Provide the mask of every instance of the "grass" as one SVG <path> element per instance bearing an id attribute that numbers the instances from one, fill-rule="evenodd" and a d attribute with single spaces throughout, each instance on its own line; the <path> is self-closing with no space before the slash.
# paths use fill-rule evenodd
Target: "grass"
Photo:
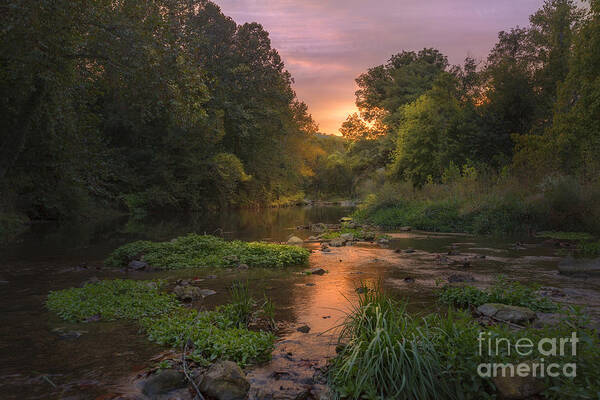
<path id="1" fill-rule="evenodd" d="M 523 285 L 517 282 L 508 282 L 504 277 L 499 276 L 491 288 L 487 290 L 482 290 L 472 286 L 447 286 L 443 287 L 439 294 L 439 299 L 441 303 L 461 308 L 477 307 L 486 303 L 497 303 L 516 306 L 527 307 L 533 311 L 548 312 L 556 312 L 560 310 L 560 306 L 547 298 L 537 295 L 536 288 Z"/>
<path id="2" fill-rule="evenodd" d="M 173 295 L 161 292 L 162 282 L 123 280 L 116 279 L 87 284 L 81 288 L 71 288 L 63 290 L 50 292 L 47 299 L 47 308 L 56 313 L 63 319 L 75 322 L 83 321 L 90 318 L 99 316 L 103 320 L 130 319 L 139 319 L 143 317 L 159 315 L 173 310 L 179 307 L 179 303 Z"/>
<path id="3" fill-rule="evenodd" d="M 230 290 L 232 302 L 218 307 L 211 311 L 199 311 L 192 309 L 183 308 L 173 295 L 161 292 L 161 286 L 158 282 L 123 280 L 111 280 L 86 285 L 82 288 L 73 288 L 52 292 L 48 295 L 47 308 L 66 320 L 80 322 L 92 317 L 100 316 L 102 320 L 126 319 L 138 320 L 150 340 L 157 343 L 180 348 L 190 339 L 193 343 L 193 351 L 191 358 L 196 362 L 206 364 L 218 359 L 231 360 L 242 366 L 269 360 L 275 338 L 271 332 L 248 330 L 248 324 L 258 316 L 266 314 L 249 295 L 247 284 L 235 283 Z M 271 313 L 272 303 L 265 301 L 267 313 Z"/>
<path id="4" fill-rule="evenodd" d="M 190 234 L 165 242 L 139 241 L 127 244 L 118 248 L 105 260 L 105 265 L 113 267 L 124 267 L 132 260 L 141 259 L 153 267 L 160 269 L 175 269 L 201 267 L 225 267 L 246 264 L 251 267 L 276 268 L 306 264 L 310 253 L 306 249 L 294 246 L 254 242 L 228 241 L 209 235 Z"/>
<path id="5" fill-rule="evenodd" d="M 585 325 L 585 320 L 571 309 L 570 319 L 540 330 L 529 328 L 515 331 L 502 324 L 483 330 L 467 312 L 449 310 L 446 315 L 432 314 L 421 317 L 408 315 L 405 306 L 383 293 L 380 288 L 374 287 L 362 294 L 344 321 L 340 335 L 341 351 L 331 362 L 329 370 L 329 382 L 337 398 L 360 399 L 425 399 L 497 399 L 496 389 L 490 378 L 480 376 L 476 370 L 481 363 L 498 362 L 509 362 L 517 364 L 528 359 L 538 360 L 544 356 L 547 363 L 577 363 L 577 377 L 571 378 L 562 375 L 544 378 L 545 388 L 544 397 L 550 399 L 595 399 L 600 390 L 600 341 L 596 330 L 577 328 L 577 335 L 580 340 L 576 355 L 548 357 L 540 353 L 536 346 L 531 355 L 516 356 L 514 345 L 521 338 L 528 338 L 537 343 L 543 338 L 559 338 L 570 337 L 574 327 Z M 485 337 L 509 339 L 511 356 L 505 351 L 494 353 L 478 352 L 478 339 L 481 334 Z"/>

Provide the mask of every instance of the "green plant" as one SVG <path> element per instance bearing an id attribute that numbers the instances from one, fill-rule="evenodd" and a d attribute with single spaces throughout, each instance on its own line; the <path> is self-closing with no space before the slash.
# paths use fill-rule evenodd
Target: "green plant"
<path id="1" fill-rule="evenodd" d="M 58 291 L 53 291 L 49 293 L 46 304 L 49 310 L 57 313 L 61 318 L 71 321 L 82 321 L 94 317 L 98 317 L 104 320 L 127 319 L 138 319 L 143 317 L 159 315 L 176 309 L 180 304 L 172 294 L 163 293 L 159 290 L 163 282 L 147 281 L 121 280 L 117 279 L 86 284 L 83 288 L 71 288 Z"/>
<path id="2" fill-rule="evenodd" d="M 539 296 L 536 292 L 536 288 L 523 285 L 517 282 L 509 282 L 504 276 L 498 276 L 492 287 L 487 290 L 482 290 L 472 286 L 444 286 L 437 297 L 442 303 L 461 308 L 476 307 L 486 303 L 498 303 L 517 306 L 527 307 L 534 311 L 547 312 L 556 312 L 561 308 L 555 303 L 547 298 Z"/>
<path id="3" fill-rule="evenodd" d="M 253 267 L 278 268 L 306 264 L 310 252 L 302 247 L 254 242 L 228 241 L 209 235 L 189 234 L 167 242 L 136 241 L 117 248 L 105 261 L 105 265 L 113 267 L 123 267 L 132 260 L 142 258 L 146 262 L 156 268 L 165 269 L 175 269 L 208 266 L 219 267 L 236 265 L 240 263 L 246 264 Z"/>

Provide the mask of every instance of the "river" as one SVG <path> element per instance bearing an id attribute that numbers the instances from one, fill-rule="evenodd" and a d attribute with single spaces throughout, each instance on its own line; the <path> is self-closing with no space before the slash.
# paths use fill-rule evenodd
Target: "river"
<path id="1" fill-rule="evenodd" d="M 59 225 L 43 224 L 35 225 L 15 243 L 0 250 L 0 356 L 0 397 L 8 399 L 111 399 L 123 394 L 134 397 L 139 395 L 134 382 L 137 373 L 153 363 L 152 359 L 165 351 L 163 347 L 150 343 L 132 322 L 108 322 L 77 324 L 66 323 L 45 309 L 45 300 L 49 291 L 80 285 L 94 276 L 100 279 L 124 278 L 141 279 L 194 277 L 207 275 L 210 271 L 192 270 L 172 272 L 124 272 L 104 268 L 101 261 L 119 245 L 138 239 L 165 240 L 190 232 L 217 234 L 229 239 L 284 241 L 292 234 L 305 238 L 311 233 L 294 227 L 317 222 L 333 223 L 351 212 L 350 206 L 308 206 L 301 207 L 230 211 L 219 215 L 171 216 L 156 216 L 142 222 L 125 219 L 92 224 Z M 275 303 L 279 339 L 269 364 L 248 369 L 252 398 L 267 398 L 273 390 L 294 392 L 318 387 L 312 381 L 329 356 L 334 355 L 336 329 L 356 295 L 355 289 L 363 282 L 381 282 L 386 289 L 406 300 L 412 312 L 436 311 L 435 289 L 455 273 L 473 275 L 476 286 L 488 286 L 498 274 L 526 283 L 536 283 L 561 289 L 559 301 L 586 306 L 596 318 L 600 313 L 600 278 L 566 277 L 558 274 L 556 267 L 561 257 L 555 248 L 535 238 L 515 247 L 515 239 L 509 239 L 415 232 L 391 233 L 392 241 L 386 246 L 368 243 L 336 248 L 327 253 L 321 252 L 317 243 L 305 245 L 313 251 L 310 260 L 311 267 L 322 267 L 329 272 L 321 276 L 278 271 L 272 273 L 230 270 L 220 272 L 215 279 L 205 279 L 205 286 L 218 292 L 196 307 L 211 308 L 228 300 L 227 288 L 235 279 L 248 281 L 253 295 L 261 297 L 265 294 Z M 448 252 L 449 248 L 472 260 L 469 267 L 451 266 L 439 263 L 439 254 Z M 309 333 L 298 332 L 295 328 L 305 324 L 311 328 Z M 409 248 L 415 249 L 412 253 L 395 252 Z"/>

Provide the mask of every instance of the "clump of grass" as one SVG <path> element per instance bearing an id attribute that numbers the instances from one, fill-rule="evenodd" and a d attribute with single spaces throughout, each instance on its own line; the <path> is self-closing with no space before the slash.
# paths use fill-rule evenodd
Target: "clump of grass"
<path id="1" fill-rule="evenodd" d="M 49 292 L 46 304 L 49 310 L 55 312 L 63 319 L 76 322 L 99 316 L 103 320 L 130 319 L 139 319 L 143 317 L 159 315 L 176 309 L 180 304 L 173 295 L 161 292 L 162 282 L 148 281 L 120 280 L 118 279 L 86 284 L 83 288 L 71 288 L 63 290 Z"/>
<path id="2" fill-rule="evenodd" d="M 576 354 L 567 354 L 549 358 L 535 346 L 532 354 L 519 355 L 514 348 L 521 338 L 527 338 L 536 344 L 543 338 L 555 339 L 571 337 L 574 327 L 585 325 L 585 321 L 572 309 L 569 314 L 569 319 L 543 329 L 528 328 L 517 331 L 503 325 L 498 325 L 483 331 L 467 312 L 450 310 L 446 315 L 431 314 L 421 318 L 409 316 L 406 311 L 404 305 L 385 295 L 379 287 L 364 291 L 343 323 L 340 339 L 342 351 L 332 360 L 329 371 L 330 383 L 338 398 L 361 399 L 465 399 L 493 399 L 497 397 L 496 389 L 490 378 L 477 374 L 478 366 L 483 363 L 518 363 L 528 360 L 545 358 L 545 363 L 577 363 L 577 377 L 571 378 L 562 375 L 545 377 L 546 390 L 542 394 L 549 399 L 577 398 L 586 399 L 595 398 L 600 388 L 600 340 L 596 331 L 591 329 L 577 329 L 579 342 Z M 480 336 L 496 339 L 505 338 L 510 347 L 501 349 L 498 353 L 477 350 Z"/>
<path id="3" fill-rule="evenodd" d="M 539 296 L 536 292 L 536 288 L 523 285 L 517 282 L 510 282 L 500 275 L 491 288 L 487 290 L 482 290 L 472 286 L 444 286 L 439 294 L 439 299 L 442 303 L 461 308 L 476 307 L 486 303 L 499 303 L 509 305 L 526 307 L 534 311 L 547 312 L 555 312 L 560 310 L 559 305 L 547 298 Z"/>
<path id="4" fill-rule="evenodd" d="M 221 267 L 232 266 L 242 263 L 252 267 L 277 268 L 305 264 L 310 254 L 308 250 L 300 247 L 256 242 L 228 241 L 209 235 L 190 234 L 167 242 L 161 242 L 139 241 L 127 244 L 118 248 L 105 260 L 105 265 L 113 267 L 122 267 L 127 265 L 131 260 L 142 259 L 154 268 L 165 269 L 176 269 L 208 266 L 213 267 Z"/>
<path id="5" fill-rule="evenodd" d="M 173 313 L 154 318 L 147 318 L 142 321 L 142 325 L 151 341 L 179 348 L 189 340 L 193 343 L 192 359 L 200 363 L 208 363 L 218 359 L 224 359 L 237 362 L 242 367 L 249 364 L 263 362 L 269 360 L 272 352 L 275 336 L 269 332 L 248 330 L 248 324 L 253 316 L 256 303 L 249 295 L 246 285 L 236 283 L 231 290 L 233 302 L 219 307 L 212 311 L 206 311 L 200 312 L 193 309 L 180 309 Z"/>

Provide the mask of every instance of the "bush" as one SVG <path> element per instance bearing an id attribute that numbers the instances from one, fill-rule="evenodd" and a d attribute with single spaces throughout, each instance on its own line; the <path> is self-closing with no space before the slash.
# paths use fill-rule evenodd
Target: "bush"
<path id="1" fill-rule="evenodd" d="M 537 295 L 535 288 L 528 287 L 516 282 L 509 282 L 503 277 L 498 277 L 493 286 L 488 290 L 481 290 L 472 286 L 463 286 L 459 287 L 445 286 L 439 294 L 439 299 L 442 303 L 461 308 L 476 307 L 486 303 L 497 303 L 509 305 L 527 307 L 534 311 L 547 312 L 557 312 L 560 308 L 558 305 L 547 298 Z"/>
<path id="2" fill-rule="evenodd" d="M 117 279 L 88 284 L 81 288 L 71 288 L 63 290 L 49 292 L 46 304 L 49 310 L 57 313 L 61 318 L 71 321 L 81 321 L 97 316 L 104 320 L 129 319 L 139 319 L 143 317 L 159 315 L 175 309 L 180 305 L 173 295 L 160 292 L 160 282 L 124 280 Z"/>
<path id="3" fill-rule="evenodd" d="M 116 267 L 126 266 L 131 260 L 143 258 L 145 262 L 156 268 L 165 269 L 174 269 L 200 267 L 205 266 L 218 267 L 231 266 L 243 263 L 253 267 L 278 268 L 305 264 L 310 254 L 308 250 L 295 246 L 262 243 L 256 242 L 228 241 L 209 235 L 190 234 L 167 242 L 138 241 L 119 247 L 104 261 L 107 266 Z"/>

